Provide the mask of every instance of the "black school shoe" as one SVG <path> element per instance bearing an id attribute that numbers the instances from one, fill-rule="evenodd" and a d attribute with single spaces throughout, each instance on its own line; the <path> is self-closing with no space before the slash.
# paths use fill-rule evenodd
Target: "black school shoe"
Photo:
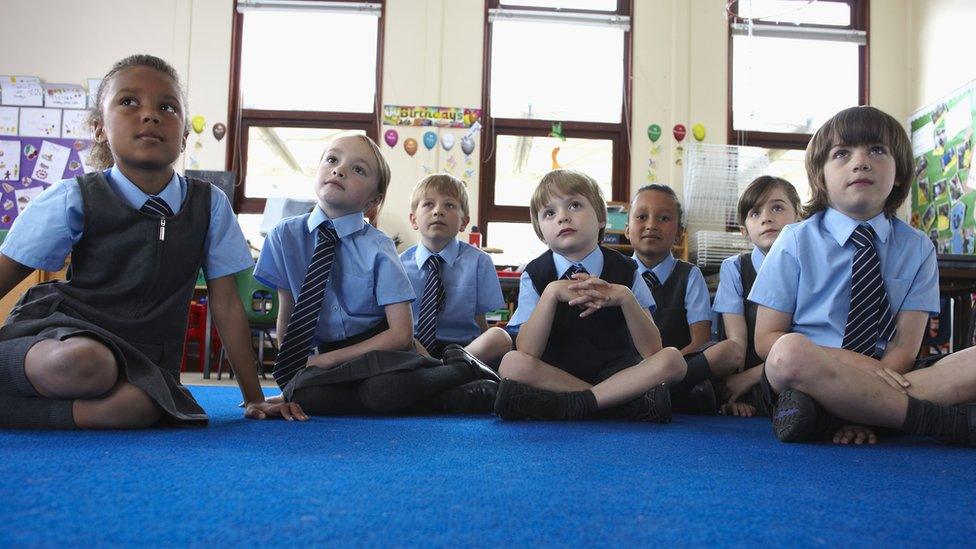
<path id="1" fill-rule="evenodd" d="M 781 442 L 803 442 L 829 439 L 843 422 L 829 413 L 815 400 L 805 393 L 792 389 L 787 389 L 780 393 L 772 414 L 774 433 Z"/>
<path id="2" fill-rule="evenodd" d="M 458 414 L 488 414 L 492 412 L 498 388 L 498 382 L 483 379 L 464 384 L 446 391 L 439 396 L 443 412 Z"/>
<path id="3" fill-rule="evenodd" d="M 637 398 L 626 403 L 619 408 L 625 417 L 633 421 L 660 423 L 670 423 L 672 416 L 672 404 L 670 391 L 664 383 L 650 389 Z"/>
<path id="4" fill-rule="evenodd" d="M 675 391 L 671 396 L 672 409 L 675 413 L 706 415 L 716 415 L 718 412 L 718 404 L 714 387 L 710 380 L 705 380 L 697 384 L 687 391 Z"/>
<path id="5" fill-rule="evenodd" d="M 480 379 L 493 381 L 497 383 L 501 381 L 500 376 L 486 364 L 458 344 L 453 343 L 445 346 L 442 356 L 443 363 L 463 362 L 471 366 L 476 371 L 476 379 Z"/>
<path id="6" fill-rule="evenodd" d="M 584 400 L 576 393 L 558 393 L 535 388 L 525 384 L 505 378 L 500 382 L 494 406 L 494 413 L 504 420 L 574 420 L 585 419 L 589 413 Z"/>

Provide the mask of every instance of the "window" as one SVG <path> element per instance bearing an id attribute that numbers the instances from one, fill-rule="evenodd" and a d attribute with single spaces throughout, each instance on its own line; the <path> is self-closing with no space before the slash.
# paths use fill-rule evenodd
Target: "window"
<path id="1" fill-rule="evenodd" d="M 241 183 L 235 198 L 235 209 L 244 214 L 261 214 L 268 197 L 308 198 L 312 196 L 312 180 L 326 144 L 338 132 L 361 132 L 376 140 L 381 67 L 383 6 L 381 2 L 294 0 L 238 0 L 234 16 L 232 82 L 227 166 L 238 173 Z"/>
<path id="2" fill-rule="evenodd" d="M 545 249 L 532 230 L 528 205 L 531 194 L 541 177 L 555 166 L 583 171 L 598 181 L 607 200 L 628 200 L 630 87 L 628 78 L 631 63 L 630 0 L 487 0 L 487 12 L 482 159 L 479 217 L 487 245 L 504 249 L 505 253 L 492 255 L 497 264 L 516 264 L 526 262 Z M 549 135 L 560 130 L 563 138 Z"/>
<path id="3" fill-rule="evenodd" d="M 833 114 L 844 108 L 868 103 L 867 70 L 867 0 L 740 0 L 731 6 L 729 16 L 730 28 L 729 143 L 791 149 L 804 148 L 814 131 Z M 829 86 L 824 83 L 825 75 L 829 78 Z"/>

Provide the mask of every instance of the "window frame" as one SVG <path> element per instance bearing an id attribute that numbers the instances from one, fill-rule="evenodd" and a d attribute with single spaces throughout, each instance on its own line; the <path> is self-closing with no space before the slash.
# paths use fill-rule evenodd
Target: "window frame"
<path id="1" fill-rule="evenodd" d="M 762 147 L 770 149 L 804 149 L 812 138 L 812 134 L 738 130 L 734 126 L 733 100 L 734 82 L 734 58 L 732 25 L 736 23 L 747 23 L 746 19 L 738 17 L 738 1 L 727 10 L 728 55 L 727 64 L 727 144 Z M 859 48 L 858 55 L 858 99 L 859 105 L 866 105 L 869 101 L 869 56 L 870 40 L 869 17 L 869 0 L 819 0 L 825 2 L 847 4 L 851 11 L 851 22 L 847 26 L 812 24 L 800 24 L 764 21 L 763 24 L 794 28 L 827 29 L 840 29 L 864 31 L 868 37 L 867 44 Z"/>
<path id="2" fill-rule="evenodd" d="M 266 198 L 246 197 L 247 165 L 247 153 L 250 127 L 281 127 L 328 128 L 362 130 L 372 139 L 378 142 L 380 124 L 384 42 L 384 25 L 386 13 L 386 0 L 328 0 L 329 3 L 340 2 L 352 4 L 363 3 L 381 4 L 381 12 L 377 20 L 376 74 L 373 111 L 369 113 L 361 113 L 326 111 L 291 111 L 241 108 L 241 75 L 243 27 L 244 14 L 236 10 L 239 1 L 235 0 L 233 13 L 229 95 L 228 102 L 228 139 L 225 162 L 226 169 L 236 174 L 237 189 L 232 203 L 235 213 L 260 214 L 265 210 Z M 313 4 L 321 0 L 301 0 Z"/>
<path id="3" fill-rule="evenodd" d="M 542 119 L 498 118 L 491 117 L 491 77 L 492 25 L 489 19 L 490 10 L 502 8 L 511 11 L 525 10 L 538 12 L 596 14 L 611 14 L 633 17 L 633 0 L 617 0 L 617 11 L 580 10 L 524 6 L 502 5 L 500 0 L 485 0 L 484 25 L 482 104 L 481 175 L 479 179 L 478 225 L 485 238 L 485 245 L 491 243 L 488 222 L 504 222 L 531 223 L 531 215 L 528 203 L 524 206 L 499 205 L 495 204 L 496 157 L 493 153 L 498 135 L 545 137 L 549 135 L 553 123 L 561 122 L 564 136 L 568 138 L 603 139 L 612 141 L 612 156 L 614 165 L 611 178 L 612 196 L 606 197 L 607 201 L 625 201 L 629 199 L 630 160 L 630 129 L 632 88 L 631 84 L 633 44 L 633 28 L 624 32 L 623 79 L 623 94 L 620 123 L 569 121 Z"/>

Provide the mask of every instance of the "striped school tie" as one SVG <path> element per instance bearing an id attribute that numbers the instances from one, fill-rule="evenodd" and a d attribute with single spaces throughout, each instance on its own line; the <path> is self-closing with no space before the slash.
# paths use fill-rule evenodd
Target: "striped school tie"
<path id="1" fill-rule="evenodd" d="M 562 278 L 565 279 L 572 279 L 572 276 L 579 273 L 585 274 L 589 274 L 586 268 L 581 265 L 573 264 L 567 269 Z"/>
<path id="2" fill-rule="evenodd" d="M 436 338 L 437 313 L 443 306 L 445 295 L 440 272 L 441 264 L 445 260 L 435 253 L 426 259 L 424 266 L 428 271 L 420 307 L 416 333 L 416 338 L 426 349 L 430 349 Z"/>
<path id="3" fill-rule="evenodd" d="M 273 372 L 273 377 L 282 390 L 292 378 L 306 366 L 311 349 L 311 343 L 322 308 L 325 289 L 333 266 L 338 236 L 330 222 L 326 221 L 319 225 L 317 233 L 317 242 L 294 309 L 288 322 L 286 331 Z"/>
<path id="4" fill-rule="evenodd" d="M 174 216 L 174 212 L 166 202 L 158 196 L 154 195 L 148 195 L 148 198 L 140 209 L 144 213 L 159 217 L 170 217 Z"/>
<path id="5" fill-rule="evenodd" d="M 660 279 L 651 270 L 647 270 L 643 272 L 642 277 L 650 290 L 652 291 L 661 285 Z"/>
<path id="6" fill-rule="evenodd" d="M 842 346 L 846 349 L 873 357 L 879 340 L 890 341 L 895 334 L 895 324 L 881 273 L 880 262 L 873 243 L 875 232 L 869 225 L 859 225 L 850 238 L 855 247 L 851 279 L 851 305 Z"/>

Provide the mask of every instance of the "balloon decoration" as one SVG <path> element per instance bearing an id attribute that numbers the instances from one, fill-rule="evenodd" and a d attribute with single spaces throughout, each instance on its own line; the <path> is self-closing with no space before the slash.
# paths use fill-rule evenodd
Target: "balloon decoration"
<path id="1" fill-rule="evenodd" d="M 475 141 L 470 137 L 466 136 L 461 138 L 460 143 L 461 149 L 463 153 L 467 156 L 472 154 L 475 148 Z"/>
<path id="2" fill-rule="evenodd" d="M 198 115 L 191 118 L 191 127 L 194 132 L 198 134 L 201 134 L 205 128 L 206 122 L 204 116 Z"/>
<path id="3" fill-rule="evenodd" d="M 677 144 L 676 148 L 675 165 L 682 165 L 683 148 L 680 144 L 687 134 L 687 128 L 682 124 L 677 124 L 673 127 L 672 132 Z"/>
<path id="4" fill-rule="evenodd" d="M 697 123 L 692 126 L 692 134 L 695 140 L 699 142 L 703 141 L 706 134 L 706 130 L 703 124 Z"/>
<path id="5" fill-rule="evenodd" d="M 685 137 L 687 133 L 686 127 L 682 124 L 676 124 L 673 128 L 672 132 L 674 137 L 679 144 Z"/>
<path id="6" fill-rule="evenodd" d="M 660 125 L 656 124 L 650 124 L 647 129 L 647 134 L 652 143 L 656 142 L 661 137 L 662 133 L 662 129 Z"/>
<path id="7" fill-rule="evenodd" d="M 436 146 L 437 142 L 437 134 L 432 131 L 428 131 L 423 134 L 423 144 L 428 150 L 432 150 Z"/>
<path id="8" fill-rule="evenodd" d="M 662 129 L 659 124 L 653 123 L 647 127 L 647 135 L 652 144 L 649 155 L 648 163 L 647 180 L 650 184 L 658 181 L 656 173 L 657 161 L 657 157 L 660 153 L 661 149 L 661 145 L 657 143 L 662 134 Z"/>
<path id="9" fill-rule="evenodd" d="M 418 144 L 415 138 L 407 138 L 404 142 L 403 147 L 407 154 L 412 157 L 417 152 Z"/>
<path id="10" fill-rule="evenodd" d="M 216 140 L 219 142 L 226 134 L 227 129 L 225 124 L 221 123 L 217 123 L 212 127 L 212 132 Z"/>
<path id="11" fill-rule="evenodd" d="M 455 137 L 453 133 L 445 132 L 441 137 L 441 144 L 445 151 L 450 151 L 453 147 L 455 143 Z"/>
<path id="12" fill-rule="evenodd" d="M 395 146 L 398 141 L 399 137 L 398 132 L 393 129 L 388 129 L 384 134 L 384 139 L 387 145 L 391 148 Z"/>

